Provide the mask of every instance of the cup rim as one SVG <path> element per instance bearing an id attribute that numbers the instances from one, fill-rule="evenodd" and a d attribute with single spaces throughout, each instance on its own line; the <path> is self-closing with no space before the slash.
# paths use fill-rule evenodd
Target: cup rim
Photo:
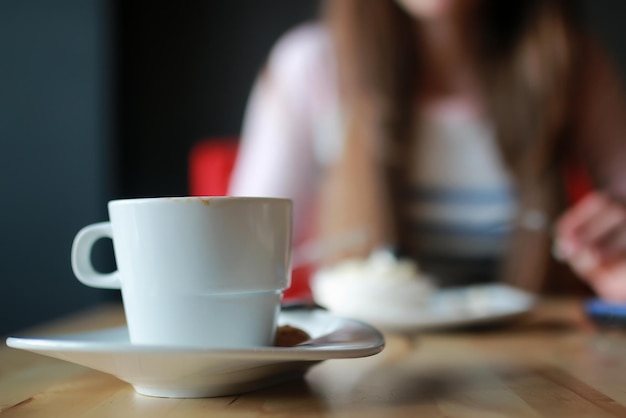
<path id="1" fill-rule="evenodd" d="M 109 201 L 107 205 L 128 205 L 162 203 L 166 203 L 170 202 L 175 203 L 185 202 L 194 203 L 201 203 L 208 206 L 212 201 L 223 203 L 227 201 L 232 202 L 236 201 L 241 202 L 249 201 L 254 202 L 277 202 L 290 203 L 293 201 L 289 198 L 273 197 L 251 196 L 165 196 L 161 197 L 146 197 L 132 198 L 114 199 Z"/>

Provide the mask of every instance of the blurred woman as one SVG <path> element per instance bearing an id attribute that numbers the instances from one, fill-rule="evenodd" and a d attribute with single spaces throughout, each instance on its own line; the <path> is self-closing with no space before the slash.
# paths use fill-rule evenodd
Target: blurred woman
<path id="1" fill-rule="evenodd" d="M 290 30 L 274 47 L 252 93 L 245 118 L 240 155 L 231 185 L 231 194 L 286 196 L 295 200 L 296 242 L 306 238 L 332 239 L 357 231 L 365 232 L 369 240 L 340 256 L 365 256 L 374 248 L 391 245 L 401 256 L 416 259 L 422 269 L 444 284 L 465 284 L 498 278 L 535 292 L 556 286 L 547 273 L 554 233 L 560 257 L 605 296 L 626 295 L 626 113 L 621 87 L 607 58 L 582 27 L 575 0 L 331 0 L 325 3 L 322 20 Z M 595 192 L 569 209 L 563 172 L 581 162 L 592 180 Z"/>

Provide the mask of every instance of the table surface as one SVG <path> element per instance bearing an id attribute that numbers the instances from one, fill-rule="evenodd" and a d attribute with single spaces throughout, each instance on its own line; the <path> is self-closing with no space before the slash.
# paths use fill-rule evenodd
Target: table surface
<path id="1" fill-rule="evenodd" d="M 105 416 L 185 416 L 296 416 L 381 417 L 408 416 L 483 417 L 509 416 L 583 417 L 626 416 L 626 337 L 619 332 L 595 330 L 583 316 L 580 301 L 572 299 L 542 300 L 533 312 L 518 321 L 497 327 L 450 332 L 428 333 L 412 336 L 386 335 L 386 348 L 380 353 L 368 358 L 329 360 L 312 367 L 304 378 L 243 395 L 200 399 L 168 399 L 147 397 L 136 393 L 130 385 L 110 375 L 52 358 L 6 347 L 0 347 L 0 417 Z M 121 307 L 108 305 L 96 308 L 28 331 L 56 333 L 102 328 L 125 323 Z"/>

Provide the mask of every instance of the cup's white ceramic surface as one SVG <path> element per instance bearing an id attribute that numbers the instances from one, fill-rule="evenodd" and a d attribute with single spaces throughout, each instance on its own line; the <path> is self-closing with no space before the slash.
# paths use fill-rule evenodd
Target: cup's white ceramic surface
<path id="1" fill-rule="evenodd" d="M 247 347 L 272 345 L 283 291 L 290 283 L 291 201 L 287 199 L 232 197 L 176 197 L 116 200 L 109 202 L 108 207 L 110 221 L 86 226 L 75 237 L 72 248 L 72 268 L 78 279 L 88 286 L 103 288 L 120 288 L 131 340 L 135 344 L 199 347 Z M 97 272 L 91 264 L 90 255 L 94 243 L 101 238 L 112 238 L 118 271 L 105 274 Z"/>

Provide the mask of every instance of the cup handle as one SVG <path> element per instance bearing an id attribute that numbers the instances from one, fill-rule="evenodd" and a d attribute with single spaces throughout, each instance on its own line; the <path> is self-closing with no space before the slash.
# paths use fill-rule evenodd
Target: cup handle
<path id="1" fill-rule="evenodd" d="M 111 289 L 120 289 L 119 273 L 117 270 L 110 273 L 101 273 L 95 270 L 91 262 L 91 253 L 94 243 L 101 238 L 113 238 L 110 222 L 102 222 L 89 225 L 80 230 L 75 237 L 72 245 L 71 258 L 72 269 L 75 275 L 81 283 L 91 287 Z"/>

